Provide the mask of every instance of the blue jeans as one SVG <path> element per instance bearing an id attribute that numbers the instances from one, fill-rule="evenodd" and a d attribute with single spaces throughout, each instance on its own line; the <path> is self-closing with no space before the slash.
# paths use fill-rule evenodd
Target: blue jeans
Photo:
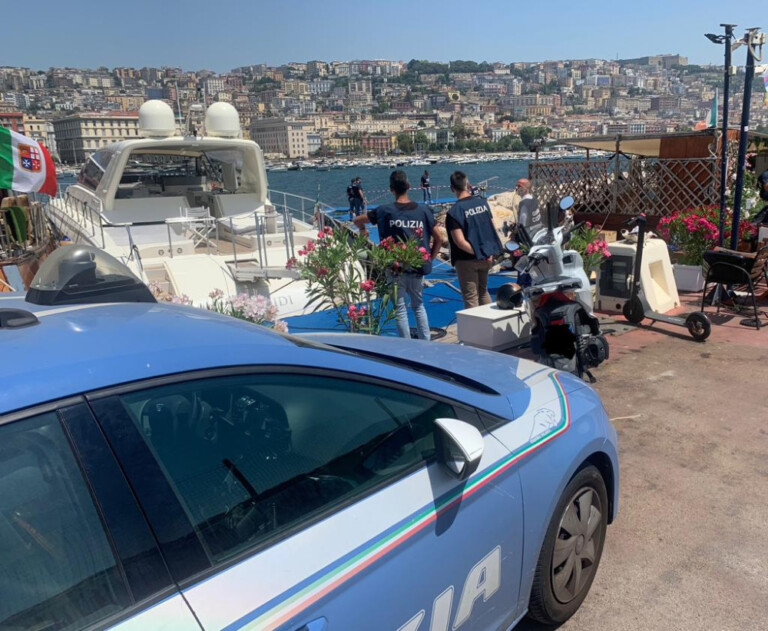
<path id="1" fill-rule="evenodd" d="M 397 277 L 396 323 L 399 336 L 407 339 L 411 337 L 406 304 L 406 293 L 410 300 L 410 304 L 415 316 L 418 338 L 422 340 L 431 340 L 427 315 L 423 300 L 423 276 L 419 274 L 402 274 Z"/>
<path id="2" fill-rule="evenodd" d="M 352 211 L 356 217 L 357 216 L 361 215 L 363 211 L 363 202 L 362 198 L 353 198 L 352 203 Z"/>
<path id="3" fill-rule="evenodd" d="M 432 204 L 431 187 L 426 187 L 422 189 L 423 191 L 423 199 L 424 203 Z"/>

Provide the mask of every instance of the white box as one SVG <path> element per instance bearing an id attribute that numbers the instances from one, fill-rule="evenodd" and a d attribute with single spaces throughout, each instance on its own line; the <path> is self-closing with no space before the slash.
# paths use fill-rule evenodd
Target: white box
<path id="1" fill-rule="evenodd" d="M 503 350 L 527 342 L 531 335 L 531 323 L 527 307 L 508 310 L 499 309 L 494 303 L 473 308 L 461 310 L 456 313 L 457 319 L 457 335 L 460 342 L 487 350 Z"/>

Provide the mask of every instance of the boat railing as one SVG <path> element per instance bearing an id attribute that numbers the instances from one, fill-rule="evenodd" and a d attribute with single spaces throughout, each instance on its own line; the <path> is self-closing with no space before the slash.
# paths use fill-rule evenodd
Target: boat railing
<path id="1" fill-rule="evenodd" d="M 105 229 L 120 228 L 125 229 L 128 241 L 128 254 L 122 257 L 124 263 L 134 261 L 143 274 L 144 268 L 139 244 L 134 233 L 135 228 L 150 226 L 165 226 L 169 258 L 176 256 L 173 233 L 174 226 L 179 226 L 194 238 L 196 244 L 205 243 L 205 254 L 226 255 L 230 253 L 230 248 L 223 245 L 222 232 L 228 230 L 231 249 L 231 260 L 227 262 L 234 271 L 243 268 L 253 271 L 254 266 L 261 272 L 265 272 L 269 266 L 270 235 L 282 234 L 287 260 L 295 256 L 294 223 L 295 217 L 312 227 L 318 209 L 308 203 L 313 200 L 281 192 L 279 203 L 233 217 L 202 217 L 182 215 L 151 222 L 111 222 L 104 214 L 101 200 L 96 199 L 97 206 L 69 195 L 56 196 L 60 207 L 67 213 L 58 213 L 58 219 L 54 226 L 61 236 L 68 233 L 64 214 L 75 224 L 86 231 L 96 242 L 100 241 L 102 249 L 106 247 Z M 238 250 L 238 239 L 253 237 L 256 257 Z M 249 221 L 253 221 L 253 230 L 243 230 Z M 318 208 L 327 206 L 321 204 Z"/>
<path id="2" fill-rule="evenodd" d="M 56 197 L 57 205 L 65 210 L 67 215 L 79 228 L 83 228 L 88 231 L 94 240 L 98 237 L 101 243 L 101 247 L 105 249 L 106 243 L 104 233 L 105 222 L 109 226 L 108 220 L 104 216 L 102 199 L 94 198 L 97 207 L 93 206 L 91 200 L 82 200 L 59 192 Z M 61 236 L 65 236 L 68 231 L 65 226 L 65 218 L 64 213 L 55 213 L 53 221 L 54 227 Z M 55 216 L 58 216 L 58 222 L 56 222 Z"/>
<path id="3" fill-rule="evenodd" d="M 311 226 L 317 224 L 319 213 L 326 213 L 334 211 L 334 207 L 318 200 L 314 200 L 303 196 L 276 190 L 270 189 L 268 193 L 268 197 L 270 202 L 278 212 L 284 216 L 288 214 L 301 221 Z"/>

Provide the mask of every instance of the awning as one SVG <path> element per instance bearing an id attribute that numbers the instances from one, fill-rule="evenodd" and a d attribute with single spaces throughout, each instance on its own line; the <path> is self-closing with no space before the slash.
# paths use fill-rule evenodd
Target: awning
<path id="1" fill-rule="evenodd" d="M 712 136 L 715 130 L 709 129 L 696 132 L 683 132 L 659 134 L 592 136 L 579 138 L 561 139 L 545 143 L 555 145 L 571 145 L 586 149 L 615 152 L 619 142 L 619 151 L 626 154 L 648 157 L 660 157 L 662 140 L 703 138 Z M 768 151 L 768 133 L 749 132 L 749 140 L 748 151 Z M 729 136 L 738 138 L 738 129 L 729 129 Z"/>

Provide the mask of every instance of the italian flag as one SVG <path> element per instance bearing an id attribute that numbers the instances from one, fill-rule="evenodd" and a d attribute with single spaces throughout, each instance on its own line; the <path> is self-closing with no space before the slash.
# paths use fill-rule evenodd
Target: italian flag
<path id="1" fill-rule="evenodd" d="M 34 140 L 23 135 L 0 126 L 0 189 L 10 189 L 20 193 L 39 192 L 54 196 L 57 191 L 57 185 L 55 167 L 50 155 L 46 148 Z"/>

